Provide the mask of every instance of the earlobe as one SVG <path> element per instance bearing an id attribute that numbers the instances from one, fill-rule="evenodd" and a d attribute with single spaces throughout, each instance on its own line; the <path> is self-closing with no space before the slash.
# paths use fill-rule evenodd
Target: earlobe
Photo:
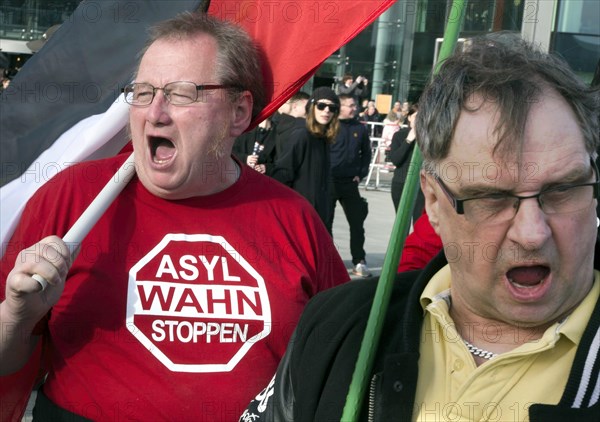
<path id="1" fill-rule="evenodd" d="M 427 175 L 425 170 L 421 170 L 420 179 L 421 189 L 423 193 L 425 200 L 425 208 L 431 225 L 436 233 L 436 234 L 440 235 L 439 228 L 439 198 L 434 188 L 433 183 L 433 178 Z"/>
<path id="2" fill-rule="evenodd" d="M 248 127 L 251 121 L 252 115 L 253 101 L 251 93 L 248 91 L 244 91 L 239 94 L 239 98 L 232 104 L 232 119 L 230 128 L 232 137 L 236 138 L 242 134 Z"/>

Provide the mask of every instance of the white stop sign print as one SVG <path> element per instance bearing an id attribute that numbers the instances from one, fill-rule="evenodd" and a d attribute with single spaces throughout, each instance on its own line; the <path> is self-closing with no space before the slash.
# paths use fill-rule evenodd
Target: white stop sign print
<path id="1" fill-rule="evenodd" d="M 171 371 L 197 373 L 231 371 L 254 344 L 269 335 L 271 327 L 271 314 L 269 300 L 263 278 L 223 237 L 204 234 L 168 234 L 151 251 L 132 267 L 129 273 L 126 323 L 130 331 L 155 357 Z"/>

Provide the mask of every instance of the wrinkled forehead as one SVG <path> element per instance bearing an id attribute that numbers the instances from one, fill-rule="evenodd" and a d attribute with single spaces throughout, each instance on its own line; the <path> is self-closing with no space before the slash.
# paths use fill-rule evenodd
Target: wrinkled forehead
<path id="1" fill-rule="evenodd" d="M 531 176 L 535 174 L 537 178 L 552 178 L 557 175 L 580 171 L 590 172 L 590 155 L 586 148 L 584 137 L 575 114 L 565 100 L 559 95 L 543 95 L 529 107 L 524 128 L 521 132 L 515 131 L 504 131 L 503 125 L 510 125 L 510 117 L 502 116 L 496 103 L 476 95 L 469 98 L 457 121 L 448 154 L 439 164 L 477 179 L 497 179 L 499 174 L 508 175 L 511 179 L 524 180 L 532 180 Z"/>
<path id="2" fill-rule="evenodd" d="M 200 33 L 188 37 L 176 36 L 159 38 L 149 45 L 141 58 L 137 73 L 140 74 L 149 74 L 161 72 L 181 72 L 198 75 L 202 77 L 212 78 L 215 72 L 216 66 L 218 48 L 216 40 L 208 34 Z"/>

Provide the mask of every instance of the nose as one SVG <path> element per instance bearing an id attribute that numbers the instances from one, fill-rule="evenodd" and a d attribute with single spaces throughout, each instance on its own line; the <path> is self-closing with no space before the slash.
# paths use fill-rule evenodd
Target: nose
<path id="1" fill-rule="evenodd" d="M 147 110 L 146 119 L 149 122 L 154 125 L 165 125 L 169 123 L 171 119 L 169 112 L 169 103 L 164 94 L 164 90 L 158 88 L 152 102 L 146 109 Z"/>
<path id="2" fill-rule="evenodd" d="M 507 235 L 510 240 L 518 244 L 525 250 L 535 250 L 540 249 L 551 236 L 551 229 L 547 221 L 548 216 L 542 211 L 536 198 L 529 198 L 520 201 L 519 207 L 515 216 L 511 222 Z"/>

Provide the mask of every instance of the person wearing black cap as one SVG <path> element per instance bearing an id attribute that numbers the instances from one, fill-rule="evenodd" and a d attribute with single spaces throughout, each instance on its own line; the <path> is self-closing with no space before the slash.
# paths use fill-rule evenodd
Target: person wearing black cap
<path id="1" fill-rule="evenodd" d="M 334 91 L 326 86 L 315 89 L 306 105 L 306 125 L 295 128 L 291 133 L 289 138 L 282 146 L 282 150 L 276 162 L 272 177 L 289 186 L 305 197 L 312 204 L 324 223 L 327 221 L 330 211 L 330 195 L 328 182 L 330 174 L 329 144 L 335 141 L 339 127 L 338 117 L 340 106 L 340 102 Z"/>

